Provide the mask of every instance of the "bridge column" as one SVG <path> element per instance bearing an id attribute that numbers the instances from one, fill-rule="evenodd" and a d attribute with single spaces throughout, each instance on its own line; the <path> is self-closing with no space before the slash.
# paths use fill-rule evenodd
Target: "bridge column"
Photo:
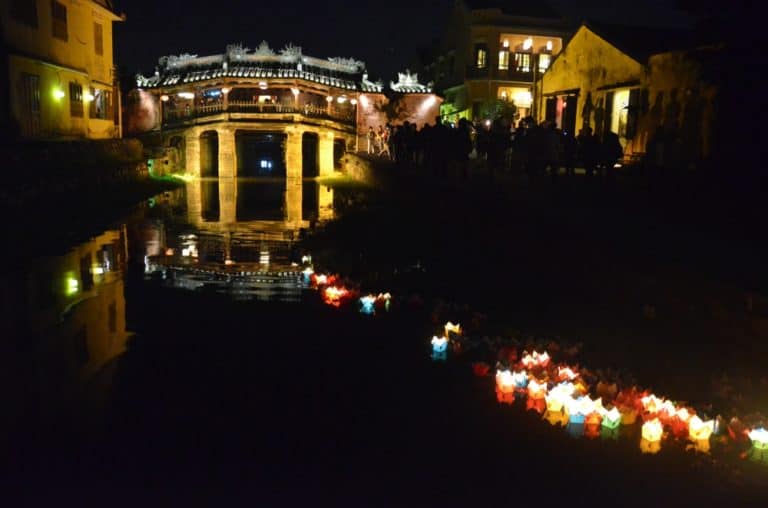
<path id="1" fill-rule="evenodd" d="M 331 132 L 323 132 L 319 133 L 318 148 L 319 177 L 332 176 L 334 172 L 334 134 Z"/>
<path id="2" fill-rule="evenodd" d="M 200 133 L 195 129 L 191 129 L 186 132 L 185 139 L 185 160 L 186 164 L 185 173 L 196 177 L 200 177 Z"/>
<path id="3" fill-rule="evenodd" d="M 218 138 L 218 173 L 220 178 L 235 178 L 237 175 L 236 146 L 234 129 L 225 127 L 221 127 L 216 130 Z"/>
<path id="4" fill-rule="evenodd" d="M 299 227 L 303 217 L 302 212 L 303 188 L 303 182 L 301 177 L 289 177 L 286 181 L 285 206 L 286 214 L 285 221 L 297 227 Z"/>
<path id="5" fill-rule="evenodd" d="M 320 220 L 328 220 L 333 219 L 334 215 L 333 200 L 334 202 L 334 189 L 328 186 L 319 185 L 318 188 L 319 195 L 318 196 L 318 216 Z"/>
<path id="6" fill-rule="evenodd" d="M 285 153 L 286 175 L 289 180 L 292 178 L 302 178 L 302 166 L 303 162 L 302 143 L 303 130 L 295 126 L 290 126 L 285 129 L 286 134 Z"/>
<path id="7" fill-rule="evenodd" d="M 187 219 L 190 224 L 197 225 L 202 224 L 202 195 L 201 188 L 203 184 L 202 181 L 197 180 L 191 181 L 186 184 L 187 208 Z"/>
<path id="8" fill-rule="evenodd" d="M 219 207 L 220 213 L 219 222 L 223 224 L 234 224 L 237 220 L 237 178 L 223 178 L 219 177 Z"/>

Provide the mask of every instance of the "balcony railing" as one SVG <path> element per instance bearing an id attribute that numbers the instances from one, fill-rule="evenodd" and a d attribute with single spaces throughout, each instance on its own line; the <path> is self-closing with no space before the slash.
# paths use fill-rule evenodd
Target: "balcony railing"
<path id="1" fill-rule="evenodd" d="M 223 103 L 210 104 L 201 106 L 180 108 L 164 108 L 163 120 L 165 124 L 182 123 L 193 119 L 225 113 L 276 114 L 299 114 L 307 117 L 328 119 L 354 125 L 355 119 L 355 113 L 353 108 L 340 109 L 332 106 L 320 106 L 312 104 L 297 105 L 284 103 L 269 103 L 250 101 L 229 101 L 227 108 Z"/>

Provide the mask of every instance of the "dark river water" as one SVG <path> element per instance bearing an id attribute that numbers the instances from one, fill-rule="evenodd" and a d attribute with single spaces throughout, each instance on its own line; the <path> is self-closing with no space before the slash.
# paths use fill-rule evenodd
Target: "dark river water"
<path id="1" fill-rule="evenodd" d="M 259 498 L 271 507 L 321 499 L 337 506 L 471 505 L 522 500 L 601 505 L 594 493 L 622 506 L 646 505 L 652 499 L 688 499 L 731 499 L 757 488 L 753 480 L 744 485 L 697 455 L 678 450 L 652 458 L 638 452 L 638 428 L 623 437 L 590 441 L 550 426 L 522 407 L 500 407 L 487 380 L 473 377 L 466 364 L 434 364 L 429 358 L 426 340 L 434 330 L 425 313 L 408 312 L 371 318 L 324 308 L 303 271 L 302 233 L 335 218 L 334 190 L 313 181 L 197 180 L 141 203 L 134 211 L 80 244 L 55 247 L 56 256 L 31 257 L 7 267 L 0 287 L 2 335 L 0 445 L 3 482 L 31 489 L 43 485 L 42 497 L 56 499 L 57 489 L 129 487 L 124 492 L 164 489 L 187 493 L 210 481 L 229 485 L 260 490 Z M 702 482 L 711 487 L 692 493 L 685 489 Z M 544 495 L 552 482 L 563 487 Z"/>

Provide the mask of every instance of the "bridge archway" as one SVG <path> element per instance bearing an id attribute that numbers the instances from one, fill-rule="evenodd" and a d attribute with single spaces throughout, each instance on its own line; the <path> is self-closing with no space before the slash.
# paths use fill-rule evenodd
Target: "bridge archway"
<path id="1" fill-rule="evenodd" d="M 342 158 L 346 152 L 346 143 L 344 139 L 335 138 L 333 144 L 333 166 L 335 171 L 340 171 L 342 166 L 341 162 Z"/>
<path id="2" fill-rule="evenodd" d="M 216 131 L 211 130 L 201 133 L 200 138 L 200 177 L 219 177 L 219 137 Z"/>
<path id="3" fill-rule="evenodd" d="M 285 134 L 280 132 L 270 132 L 238 130 L 235 135 L 237 170 L 237 177 L 284 177 L 286 173 L 285 149 Z"/>

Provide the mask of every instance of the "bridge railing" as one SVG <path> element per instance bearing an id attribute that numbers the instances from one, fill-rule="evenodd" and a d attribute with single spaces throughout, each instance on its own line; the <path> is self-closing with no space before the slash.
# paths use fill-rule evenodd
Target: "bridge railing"
<path id="1" fill-rule="evenodd" d="M 328 119 L 354 125 L 355 121 L 354 110 L 337 108 L 332 105 L 320 106 L 312 104 L 269 103 L 253 101 L 229 101 L 227 107 L 222 103 L 192 107 L 188 107 L 176 109 L 168 108 L 163 111 L 163 122 L 167 125 L 182 123 L 192 119 L 224 113 L 283 114 L 300 114 L 307 117 Z"/>

